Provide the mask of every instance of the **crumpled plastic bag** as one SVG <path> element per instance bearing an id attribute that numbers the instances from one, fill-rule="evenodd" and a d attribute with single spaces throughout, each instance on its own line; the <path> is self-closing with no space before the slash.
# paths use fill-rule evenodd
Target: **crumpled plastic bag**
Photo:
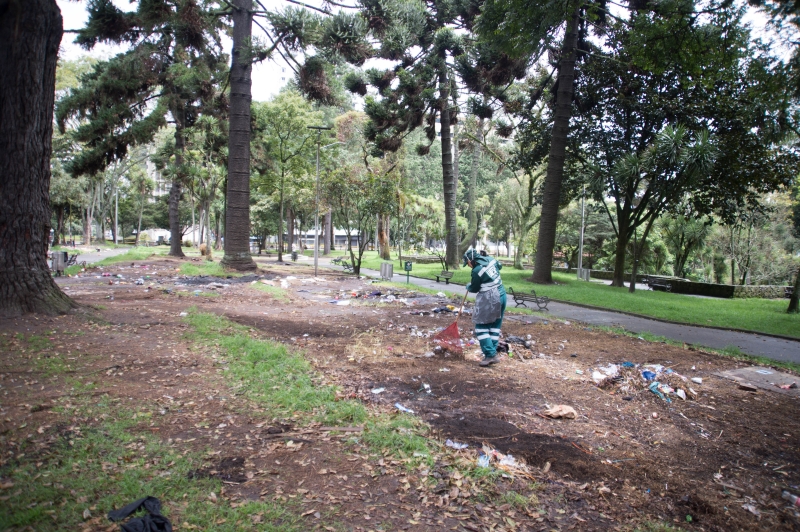
<path id="1" fill-rule="evenodd" d="M 571 419 L 575 419 L 577 417 L 577 413 L 574 408 L 566 405 L 557 405 L 543 412 L 543 415 L 553 418 Z"/>

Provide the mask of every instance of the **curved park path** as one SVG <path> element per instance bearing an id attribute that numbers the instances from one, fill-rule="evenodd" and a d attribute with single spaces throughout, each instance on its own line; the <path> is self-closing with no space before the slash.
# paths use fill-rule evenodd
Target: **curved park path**
<path id="1" fill-rule="evenodd" d="M 562 302 L 553 301 L 548 306 L 548 314 L 558 318 L 578 321 L 592 325 L 621 327 L 636 334 L 649 333 L 688 344 L 716 349 L 724 349 L 732 346 L 749 355 L 762 356 L 778 361 L 800 363 L 800 341 L 759 334 L 679 324 L 624 314 L 618 312 L 583 307 Z M 408 281 L 412 284 L 431 289 L 459 292 L 463 289 L 460 285 L 449 285 L 411 276 Z M 381 272 L 362 268 L 362 274 L 373 277 L 379 277 Z M 405 284 L 406 276 L 395 273 L 392 281 Z M 331 268 L 339 268 L 325 259 L 320 259 L 320 263 Z M 539 312 L 533 319 L 547 319 Z"/>

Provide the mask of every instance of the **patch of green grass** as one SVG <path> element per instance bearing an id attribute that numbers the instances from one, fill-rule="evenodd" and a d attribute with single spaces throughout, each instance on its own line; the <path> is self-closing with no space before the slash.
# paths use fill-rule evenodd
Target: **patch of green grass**
<path id="1" fill-rule="evenodd" d="M 164 247 L 138 247 L 134 248 L 130 248 L 126 253 L 106 258 L 90 266 L 106 266 L 118 263 L 138 261 L 145 260 L 154 255 L 162 256 L 168 253 L 169 249 Z M 83 267 L 80 265 L 74 265 L 69 267 L 65 271 L 66 274 L 73 275 L 81 272 Z M 79 255 L 78 260 L 81 259 Z"/>
<path id="2" fill-rule="evenodd" d="M 538 496 L 534 493 L 527 497 L 515 491 L 511 490 L 503 493 L 500 497 L 500 502 L 503 504 L 508 504 L 520 511 L 525 511 L 529 508 L 539 506 L 539 501 Z"/>
<path id="3" fill-rule="evenodd" d="M 276 531 L 305 529 L 301 519 L 291 506 L 270 502 L 252 501 L 233 509 L 221 497 L 215 504 L 208 500 L 210 493 L 220 494 L 221 482 L 210 478 L 189 478 L 189 473 L 203 466 L 203 456 L 190 452 L 182 453 L 156 438 L 137 429 L 136 424 L 147 418 L 148 412 L 128 412 L 114 405 L 105 396 L 82 404 L 70 413 L 93 418 L 100 421 L 88 426 L 71 423 L 68 418 L 54 426 L 70 428 L 51 429 L 56 442 L 45 453 L 27 454 L 23 448 L 21 453 L 0 470 L 0 475 L 15 485 L 5 491 L 4 511 L 0 513 L 0 529 L 21 529 L 25 527 L 45 532 L 78 529 L 88 525 L 90 529 L 104 529 L 111 524 L 105 516 L 110 510 L 119 508 L 145 495 L 151 495 L 161 500 L 163 513 L 179 528 L 231 532 L 242 530 Z M 263 515 L 261 524 L 253 524 L 252 515 Z"/>
<path id="4" fill-rule="evenodd" d="M 219 262 L 209 261 L 204 260 L 199 262 L 187 262 L 180 265 L 180 273 L 189 276 L 206 276 L 225 277 L 229 276 L 234 277 L 241 277 L 242 274 L 225 270 Z"/>
<path id="5" fill-rule="evenodd" d="M 391 416 L 379 416 L 372 419 L 366 426 L 362 438 L 363 442 L 375 450 L 384 450 L 397 457 L 408 460 L 409 464 L 414 465 L 424 462 L 430 466 L 434 463 L 429 445 L 430 441 L 421 434 L 426 428 L 418 418 L 404 414 Z"/>
<path id="6" fill-rule="evenodd" d="M 61 354 L 57 353 L 50 354 L 43 354 L 36 358 L 34 362 L 36 369 L 42 373 L 44 377 L 53 377 L 51 376 L 62 374 L 68 370 L 68 364 Z"/>
<path id="7" fill-rule="evenodd" d="M 214 298 L 222 296 L 219 292 L 214 292 L 210 291 L 206 292 L 200 292 L 195 295 L 194 291 L 190 292 L 181 292 L 174 292 L 179 297 L 197 297 Z"/>
<path id="8" fill-rule="evenodd" d="M 681 323 L 745 330 L 800 338 L 800 316 L 786 313 L 787 300 L 699 298 L 685 295 L 646 290 L 638 290 L 630 294 L 626 288 L 613 288 L 603 283 L 578 281 L 573 274 L 553 272 L 553 280 L 558 284 L 548 285 L 538 285 L 530 282 L 531 270 L 516 270 L 507 265 L 501 271 L 505 287 L 513 287 L 515 291 L 528 292 L 533 288 L 537 294 L 558 300 L 646 316 Z M 442 269 L 440 264 L 413 264 L 412 276 L 431 279 Z M 451 284 L 464 285 L 470 281 L 470 272 L 468 268 L 455 269 Z M 375 252 L 367 252 L 362 267 L 379 270 L 381 261 Z M 451 291 L 460 289 L 454 286 Z"/>
<path id="9" fill-rule="evenodd" d="M 358 401 L 339 401 L 336 394 L 337 390 L 334 386 L 320 384 L 320 377 L 313 372 L 309 363 L 299 354 L 289 351 L 284 344 L 251 338 L 249 329 L 212 314 L 203 314 L 191 311 L 186 319 L 193 329 L 189 336 L 191 340 L 205 344 L 216 344 L 223 352 L 228 362 L 228 374 L 248 396 L 262 404 L 272 417 L 290 417 L 298 413 L 305 414 L 312 419 L 331 425 L 362 423 L 367 419 L 366 409 Z"/>
<path id="10" fill-rule="evenodd" d="M 38 352 L 49 348 L 53 345 L 51 341 L 48 337 L 41 335 L 29 335 L 26 337 L 23 333 L 18 333 L 16 336 L 19 341 L 26 343 L 28 349 Z"/>
<path id="11" fill-rule="evenodd" d="M 280 302 L 288 303 L 290 300 L 286 291 L 280 287 L 268 285 L 260 282 L 258 282 L 251 286 L 260 291 L 264 292 L 268 294 L 274 299 Z"/>

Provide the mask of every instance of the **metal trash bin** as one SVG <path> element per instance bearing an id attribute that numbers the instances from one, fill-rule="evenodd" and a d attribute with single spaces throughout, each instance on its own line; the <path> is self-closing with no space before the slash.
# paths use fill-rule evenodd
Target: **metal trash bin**
<path id="1" fill-rule="evenodd" d="M 57 251 L 51 253 L 51 268 L 55 273 L 57 277 L 63 275 L 68 261 L 68 253 L 66 252 Z"/>
<path id="2" fill-rule="evenodd" d="M 292 251 L 291 256 L 291 260 L 295 262 L 298 260 L 298 252 L 296 251 Z"/>
<path id="3" fill-rule="evenodd" d="M 393 263 L 387 262 L 383 262 L 380 266 L 380 275 L 381 279 L 386 280 L 392 280 L 393 276 Z"/>

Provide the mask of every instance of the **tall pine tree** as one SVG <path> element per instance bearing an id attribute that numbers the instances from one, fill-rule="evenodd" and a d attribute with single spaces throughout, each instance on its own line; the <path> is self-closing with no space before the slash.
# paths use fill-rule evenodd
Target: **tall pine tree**
<path id="1" fill-rule="evenodd" d="M 215 107 L 223 109 L 228 105 L 216 90 L 227 70 L 219 39 L 222 21 L 212 2 L 191 0 L 151 0 L 139 2 L 136 11 L 123 12 L 109 0 L 90 0 L 88 25 L 77 34 L 76 42 L 88 50 L 101 42 L 129 45 L 129 50 L 95 66 L 94 70 L 82 79 L 82 85 L 59 102 L 57 112 L 58 127 L 64 130 L 67 119 L 77 117 L 82 122 L 75 132 L 76 139 L 87 146 L 69 165 L 70 172 L 76 175 L 97 173 L 116 160 L 123 158 L 130 147 L 149 142 L 170 116 L 175 123 L 176 157 L 179 163 L 184 145 L 183 130 L 191 125 L 198 115 Z M 182 193 L 182 177 L 179 173 L 173 180 L 169 200 L 171 244 L 170 255 L 181 257 L 181 231 L 178 215 L 178 206 Z"/>

